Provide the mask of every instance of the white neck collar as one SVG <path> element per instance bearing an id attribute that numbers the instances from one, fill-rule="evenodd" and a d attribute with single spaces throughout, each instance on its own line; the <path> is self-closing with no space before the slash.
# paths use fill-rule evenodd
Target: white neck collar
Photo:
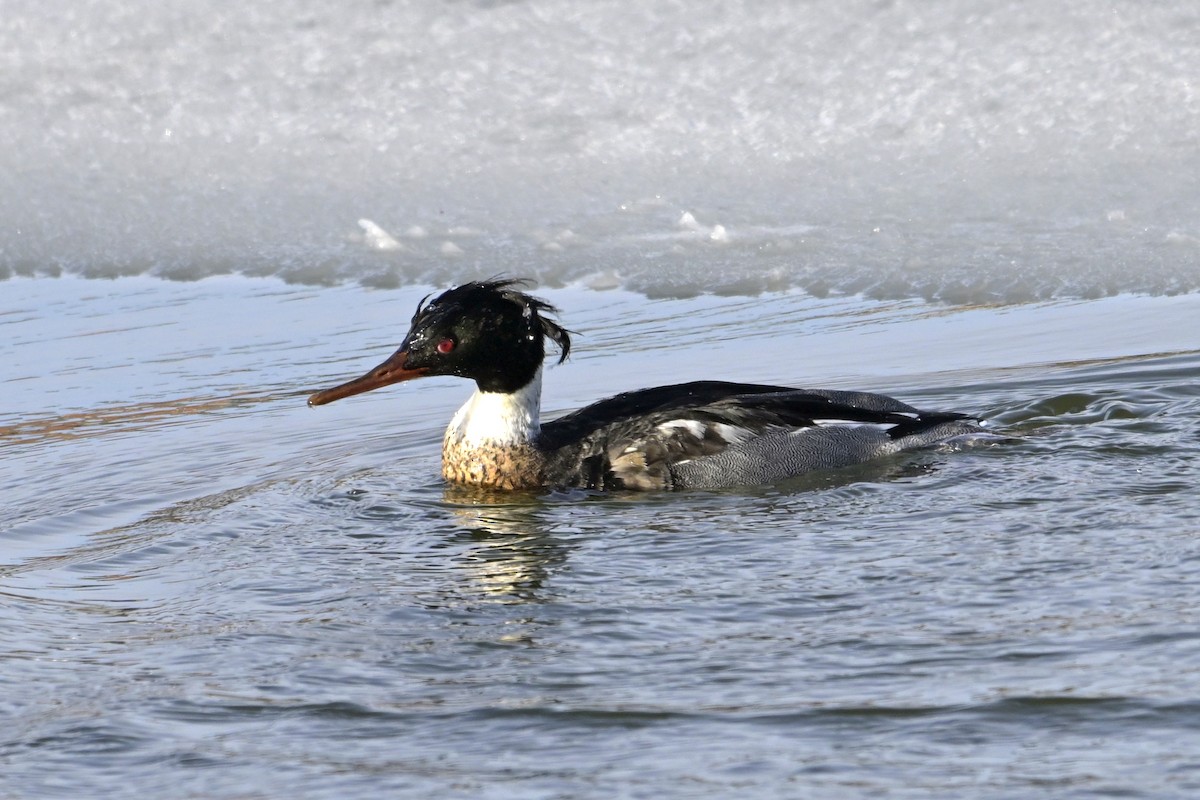
<path id="1" fill-rule="evenodd" d="M 447 430 L 446 437 L 465 445 L 494 444 L 525 444 L 533 441 L 540 432 L 540 406 L 542 382 L 542 367 L 540 366 L 528 384 L 513 393 L 484 392 L 477 389 L 470 398 L 455 414 Z"/>

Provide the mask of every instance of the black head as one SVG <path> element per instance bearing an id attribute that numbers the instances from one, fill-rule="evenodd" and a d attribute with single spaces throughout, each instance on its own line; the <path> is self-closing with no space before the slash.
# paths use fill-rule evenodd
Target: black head
<path id="1" fill-rule="evenodd" d="M 550 338 L 560 348 L 559 364 L 567 357 L 570 347 L 569 332 L 542 314 L 557 311 L 549 303 L 514 289 L 520 282 L 513 280 L 495 280 L 485 282 L 471 282 L 446 291 L 429 303 L 420 303 L 412 319 L 411 328 L 400 349 L 408 353 L 406 364 L 413 369 L 426 369 L 428 375 L 454 375 L 475 380 L 481 390 L 492 392 L 511 392 L 527 384 L 545 358 L 545 339 Z"/>
<path id="2" fill-rule="evenodd" d="M 514 392 L 530 382 L 545 358 L 545 340 L 549 337 L 560 349 L 559 364 L 569 355 L 570 332 L 542 314 L 557 311 L 551 305 L 516 289 L 523 282 L 515 280 L 492 280 L 467 283 L 444 292 L 431 301 L 421 300 L 413 316 L 410 329 L 398 351 L 386 361 L 366 375 L 337 387 L 314 394 L 309 401 L 309 405 L 318 405 L 393 383 L 426 375 L 452 375 L 475 380 L 480 390 L 490 392 Z"/>

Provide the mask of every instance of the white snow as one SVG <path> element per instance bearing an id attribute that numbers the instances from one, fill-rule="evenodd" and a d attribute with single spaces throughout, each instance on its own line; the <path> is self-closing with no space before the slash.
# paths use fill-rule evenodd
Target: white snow
<path id="1" fill-rule="evenodd" d="M 363 231 L 366 243 L 371 247 L 377 250 L 391 251 L 402 249 L 402 245 L 384 229 L 370 219 L 359 219 L 358 224 Z"/>
<path id="2" fill-rule="evenodd" d="M 0 21 L 0 276 L 64 271 L 96 276 L 149 273 L 188 279 L 232 271 L 303 281 L 460 282 L 471 275 L 528 274 L 545 281 L 590 283 L 618 272 L 623 286 L 657 295 L 784 288 L 974 302 L 1130 292 L 1170 293 L 1200 288 L 1200 35 L 1200 7 L 1189 1 L 1080 0 L 1059 4 L 1015 4 L 1002 0 L 793 2 L 736 0 L 718 4 L 507 2 L 329 4 L 310 0 L 250 4 L 9 0 Z M 355 223 L 365 218 L 404 239 L 359 234 Z"/>

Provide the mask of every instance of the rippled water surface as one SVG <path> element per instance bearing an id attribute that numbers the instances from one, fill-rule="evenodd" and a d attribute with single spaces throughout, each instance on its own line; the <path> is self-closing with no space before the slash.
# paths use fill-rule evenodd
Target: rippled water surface
<path id="1" fill-rule="evenodd" d="M 573 360 L 548 372 L 546 405 L 553 414 L 623 388 L 709 376 L 888 391 L 920 405 L 985 412 L 1012 441 L 962 451 L 926 453 L 765 489 L 610 498 L 574 493 L 491 496 L 449 489 L 436 477 L 441 428 L 469 388 L 448 378 L 408 384 L 316 410 L 304 407 L 305 392 L 364 370 L 392 350 L 422 289 L 310 288 L 230 277 L 183 284 L 136 277 L 114 281 L 43 279 L 4 282 L 5 409 L 0 416 L 0 622 L 6 635 L 0 663 L 2 797 L 391 797 L 1190 796 L 1200 789 L 1200 657 L 1200 521 L 1195 500 L 1200 444 L 1200 353 L 1194 347 L 1197 296 L 1138 297 L 972 309 L 786 294 L 654 301 L 621 291 L 545 290 L 579 338 Z"/>
<path id="2" fill-rule="evenodd" d="M 1200 6 L 1187 0 L 1073 0 L 1069 3 L 726 0 L 720 3 L 428 2 L 5 0 L 0 13 L 0 767 L 0 798 L 161 798 L 863 798 L 1200 797 L 1200 532 L 1196 496 L 1200 442 Z M 545 410 L 552 416 L 622 390 L 706 378 L 889 392 L 916 405 L 986 414 L 1004 440 L 741 491 L 610 497 L 558 492 L 494 496 L 448 489 L 437 475 L 442 428 L 471 390 L 453 379 L 426 379 L 310 410 L 307 393 L 361 373 L 392 352 L 425 292 L 498 274 L 534 277 L 575 335 L 571 361 L 547 370 Z"/>

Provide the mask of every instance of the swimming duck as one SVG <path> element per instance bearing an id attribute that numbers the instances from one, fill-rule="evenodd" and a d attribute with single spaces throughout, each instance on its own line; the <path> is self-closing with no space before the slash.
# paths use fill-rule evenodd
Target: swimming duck
<path id="1" fill-rule="evenodd" d="M 983 432 L 978 421 L 961 413 L 921 411 L 884 395 L 850 391 L 796 388 L 706 380 L 621 393 L 551 421 L 541 422 L 540 409 L 546 339 L 558 346 L 560 364 L 571 352 L 570 332 L 549 316 L 558 312 L 553 306 L 518 289 L 521 280 L 490 280 L 462 284 L 418 305 L 406 337 L 397 352 L 367 374 L 309 397 L 312 407 L 395 383 L 426 376 L 449 375 L 474 380 L 477 390 L 454 416 L 443 440 L 442 474 L 449 482 L 501 489 L 576 487 L 604 490 L 708 489 L 771 483 L 811 471 L 845 467 L 903 451 L 932 446 L 958 436 Z"/>

